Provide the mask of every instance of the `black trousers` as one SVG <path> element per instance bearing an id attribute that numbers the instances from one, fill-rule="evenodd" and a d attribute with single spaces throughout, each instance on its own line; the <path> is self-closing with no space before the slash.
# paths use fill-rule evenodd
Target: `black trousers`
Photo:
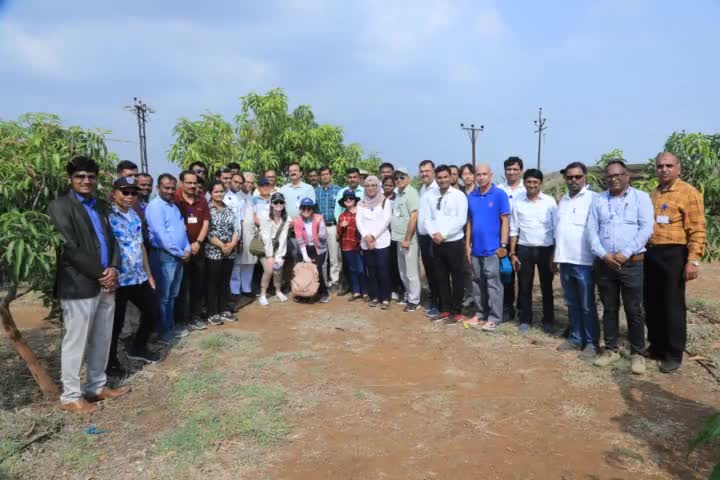
<path id="1" fill-rule="evenodd" d="M 552 326 L 554 322 L 554 305 L 552 284 L 553 274 L 551 265 L 553 260 L 554 246 L 544 247 L 533 247 L 518 245 L 517 250 L 517 255 L 521 264 L 518 273 L 518 306 L 520 310 L 520 323 L 531 324 L 533 319 L 532 304 L 532 294 L 535 270 L 537 268 L 539 276 L 542 296 L 543 314 L 542 325 Z"/>
<path id="2" fill-rule="evenodd" d="M 645 255 L 644 286 L 644 302 L 648 332 L 649 349 L 660 356 L 681 361 L 686 345 L 687 326 L 685 289 L 686 285 L 684 270 L 687 263 L 688 252 L 685 245 L 663 245 L 649 247 Z"/>
<path id="3" fill-rule="evenodd" d="M 208 317 L 227 311 L 232 311 L 230 303 L 230 280 L 234 263 L 234 259 L 228 258 L 224 258 L 219 260 L 207 259 L 207 291 L 206 295 L 207 301 L 207 311 Z"/>
<path id="4" fill-rule="evenodd" d="M 313 246 L 306 246 L 306 251 L 308 255 L 316 266 L 318 270 L 319 278 L 319 288 L 317 294 L 321 296 L 327 294 L 327 287 L 324 280 L 325 275 L 323 271 L 322 266 L 325 260 L 327 252 L 318 255 L 316 248 Z"/>
<path id="5" fill-rule="evenodd" d="M 440 297 L 439 308 L 440 312 L 447 312 L 453 314 L 459 314 L 462 310 L 462 304 L 464 293 L 465 262 L 467 261 L 465 253 L 465 239 L 433 245 L 432 253 L 435 273 L 435 278 Z"/>
<path id="6" fill-rule="evenodd" d="M 404 294 L 404 287 L 400 276 L 398 263 L 397 259 L 398 243 L 397 241 L 391 241 L 389 256 L 390 282 L 390 291 L 400 294 L 400 299 L 402 299 L 402 294 Z"/>
<path id="7" fill-rule="evenodd" d="M 619 270 L 610 269 L 603 261 L 596 259 L 594 266 L 594 274 L 603 308 L 603 315 L 602 319 L 605 349 L 618 351 L 619 323 L 619 308 L 621 299 L 626 314 L 628 330 L 628 337 L 632 354 L 642 354 L 645 350 L 645 330 L 642 305 L 643 297 L 643 261 L 628 262 Z"/>
<path id="8" fill-rule="evenodd" d="M 503 310 L 504 314 L 506 313 L 512 317 L 514 317 L 516 310 L 516 303 L 519 310 L 519 299 L 516 300 L 516 290 L 515 286 L 517 274 L 513 268 L 511 275 L 511 283 L 504 285 Z"/>
<path id="9" fill-rule="evenodd" d="M 183 275 L 180 292 L 175 302 L 175 317 L 176 324 L 185 325 L 189 323 L 193 317 L 202 317 L 203 309 L 205 305 L 206 295 L 206 259 L 202 248 L 196 255 L 191 256 L 188 262 L 183 265 Z"/>
<path id="10" fill-rule="evenodd" d="M 135 336 L 132 347 L 133 351 L 140 351 L 146 348 L 147 341 L 151 333 L 155 327 L 156 322 L 159 317 L 159 308 L 155 292 L 151 287 L 148 281 L 141 284 L 120 287 L 116 293 L 114 319 L 108 364 L 117 363 L 117 353 L 119 337 L 124 325 L 127 303 L 129 300 L 141 311 L 140 324 Z"/>
<path id="11" fill-rule="evenodd" d="M 436 285 L 436 281 L 434 273 L 433 246 L 431 235 L 422 235 L 418 234 L 418 241 L 421 259 L 429 286 L 430 292 L 430 303 L 438 308 L 440 302 L 439 293 Z"/>

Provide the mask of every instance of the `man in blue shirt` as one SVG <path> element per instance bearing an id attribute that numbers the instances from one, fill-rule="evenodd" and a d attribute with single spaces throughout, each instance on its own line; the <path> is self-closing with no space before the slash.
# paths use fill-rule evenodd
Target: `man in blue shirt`
<path id="1" fill-rule="evenodd" d="M 608 190 L 594 197 L 586 227 L 586 231 L 595 260 L 594 264 L 595 276 L 603 307 L 603 321 L 605 352 L 593 363 L 597 366 L 605 367 L 619 360 L 618 346 L 619 326 L 619 305 L 621 294 L 627 319 L 631 356 L 631 369 L 634 374 L 645 373 L 645 363 L 642 355 L 645 349 L 645 329 L 643 317 L 643 274 L 645 246 L 653 233 L 654 211 L 649 194 L 629 187 L 629 173 L 623 161 L 613 160 L 606 167 L 606 179 Z"/>
<path id="2" fill-rule="evenodd" d="M 146 220 L 150 234 L 151 247 L 150 262 L 157 286 L 157 292 L 160 311 L 160 318 L 159 327 L 161 339 L 164 343 L 170 343 L 174 338 L 178 338 L 188 335 L 187 329 L 175 329 L 174 312 L 174 304 L 180 289 L 183 273 L 183 263 L 189 260 L 191 248 L 188 238 L 184 220 L 180 211 L 173 201 L 176 190 L 177 180 L 172 175 L 165 173 L 158 178 L 158 196 L 150 202 L 146 210 Z"/>
<path id="3" fill-rule="evenodd" d="M 116 304 L 109 358 L 106 373 L 110 376 L 122 377 L 126 373 L 117 356 L 118 340 L 124 324 L 127 302 L 132 302 L 141 313 L 140 324 L 131 348 L 127 353 L 128 358 L 146 363 L 157 363 L 160 359 L 159 355 L 147 349 L 147 341 L 159 316 L 155 291 L 156 285 L 150 269 L 147 253 L 143 244 L 142 227 L 143 223 L 133 208 L 137 201 L 140 192 L 137 180 L 132 177 L 120 177 L 113 182 L 112 198 L 113 202 L 112 211 L 109 216 L 109 223 L 120 248 L 121 260 L 120 273 L 118 277 L 119 287 L 116 294 Z"/>
<path id="4" fill-rule="evenodd" d="M 315 189 L 316 201 L 319 213 L 323 216 L 328 233 L 328 254 L 325 262 L 322 267 L 323 271 L 323 277 L 326 278 L 328 290 L 331 294 L 337 291 L 339 282 L 342 265 L 342 259 L 340 247 L 336 237 L 337 220 L 335 216 L 335 208 L 337 204 L 336 198 L 341 189 L 332 182 L 332 170 L 327 166 L 322 166 L 319 171 L 319 184 Z M 325 274 L 328 269 L 330 274 Z"/>
<path id="5" fill-rule="evenodd" d="M 509 223 L 510 207 L 508 195 L 492 183 L 493 173 L 488 165 L 480 164 L 475 167 L 475 176 L 478 187 L 468 195 L 468 222 L 466 228 L 466 242 L 467 254 L 473 268 L 473 282 L 479 287 L 473 292 L 479 292 L 479 297 L 474 298 L 478 313 L 466 323 L 474 326 L 481 326 L 483 330 L 493 331 L 502 320 L 504 291 L 500 275 L 500 259 L 507 256 L 507 245 L 509 237 Z"/>
<path id="6" fill-rule="evenodd" d="M 62 242 L 61 247 L 57 250 L 56 293 L 62 307 L 65 332 L 62 343 L 61 376 L 63 387 L 61 402 L 63 410 L 79 413 L 91 413 L 97 409 L 90 402 L 116 398 L 128 392 L 129 388 L 110 389 L 106 386 L 107 378 L 105 372 L 110 344 L 115 306 L 115 293 L 120 265 L 120 251 L 108 223 L 107 212 L 110 206 L 103 200 L 95 197 L 99 168 L 95 161 L 85 156 L 75 156 L 66 165 L 71 191 L 50 203 L 48 214 Z M 83 394 L 80 375 L 84 360 L 87 368 L 87 381 Z"/>

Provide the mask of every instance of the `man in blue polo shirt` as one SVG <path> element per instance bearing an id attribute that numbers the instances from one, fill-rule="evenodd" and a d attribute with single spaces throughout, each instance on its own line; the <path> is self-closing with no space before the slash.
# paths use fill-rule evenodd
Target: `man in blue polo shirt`
<path id="1" fill-rule="evenodd" d="M 507 244 L 509 237 L 509 224 L 510 206 L 507 194 L 501 189 L 492 184 L 493 173 L 487 164 L 478 164 L 475 170 L 475 176 L 478 187 L 468 195 L 468 222 L 466 228 L 466 240 L 467 254 L 473 268 L 473 280 L 478 287 L 479 297 L 474 299 L 478 313 L 466 323 L 481 328 L 486 331 L 493 331 L 502 319 L 504 290 L 500 275 L 500 260 L 507 255 Z"/>

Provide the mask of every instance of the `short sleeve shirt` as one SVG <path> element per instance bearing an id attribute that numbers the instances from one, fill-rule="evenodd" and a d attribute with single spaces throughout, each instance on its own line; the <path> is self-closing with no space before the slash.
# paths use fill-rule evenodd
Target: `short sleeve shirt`
<path id="1" fill-rule="evenodd" d="M 408 229 L 411 213 L 419 210 L 419 195 L 416 189 L 409 185 L 404 190 L 398 192 L 395 206 L 394 207 L 391 223 L 392 241 L 404 241 Z"/>
<path id="2" fill-rule="evenodd" d="M 185 223 L 189 242 L 194 243 L 197 239 L 202 229 L 204 221 L 210 221 L 210 215 L 208 203 L 202 195 L 192 204 L 187 203 L 180 193 L 176 193 L 175 199 L 175 203 L 178 207 Z"/>
<path id="3" fill-rule="evenodd" d="M 510 214 L 510 205 L 508 195 L 502 190 L 493 184 L 486 194 L 482 194 L 479 187 L 472 191 L 468 196 L 468 216 L 472 223 L 472 256 L 487 257 L 493 255 L 500 246 L 501 238 L 501 216 Z"/>

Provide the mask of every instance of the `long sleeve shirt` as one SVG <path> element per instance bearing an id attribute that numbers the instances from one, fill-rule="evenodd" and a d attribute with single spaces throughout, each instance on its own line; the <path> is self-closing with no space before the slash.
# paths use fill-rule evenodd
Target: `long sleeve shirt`
<path id="1" fill-rule="evenodd" d="M 316 201 L 319 213 L 323 216 L 326 223 L 332 222 L 336 222 L 339 216 L 335 217 L 335 210 L 338 205 L 336 200 L 338 192 L 342 190 L 339 186 L 332 184 L 325 187 L 323 186 L 319 186 L 315 188 Z"/>
<path id="2" fill-rule="evenodd" d="M 696 189 L 687 183 L 678 179 L 666 191 L 654 190 L 651 195 L 656 220 L 650 243 L 654 245 L 677 244 L 688 246 L 688 260 L 699 260 L 703 255 L 705 250 L 707 237 L 703 198 L 702 194 Z"/>
<path id="3" fill-rule="evenodd" d="M 450 187 L 443 196 L 439 188 L 430 190 L 423 195 L 422 200 L 425 204 L 425 214 L 423 217 L 423 227 L 428 235 L 441 234 L 446 242 L 450 242 L 460 240 L 464 238 L 464 231 L 467 220 L 468 204 L 466 195 L 462 192 L 454 187 Z"/>
<path id="4" fill-rule="evenodd" d="M 434 179 L 430 185 L 422 185 L 419 192 L 420 199 L 420 203 L 418 211 L 417 230 L 417 235 L 429 235 L 425 228 L 425 224 L 424 219 L 428 214 L 431 206 L 425 204 L 423 200 L 427 193 L 433 190 L 437 190 L 438 188 L 437 184 Z"/>
<path id="5" fill-rule="evenodd" d="M 338 203 L 342 198 L 344 191 L 350 189 L 349 187 L 342 187 L 337 193 L 335 200 L 335 207 L 334 213 L 336 219 L 339 219 L 341 214 L 347 210 Z M 358 186 L 353 190 L 358 198 L 362 199 L 364 193 L 364 189 L 362 186 Z"/>
<path id="6" fill-rule="evenodd" d="M 590 242 L 592 253 L 597 257 L 602 258 L 609 253 L 615 254 L 619 253 L 628 258 L 634 255 L 645 251 L 645 247 L 653 232 L 653 206 L 649 195 L 629 186 L 623 194 L 614 197 L 607 191 L 595 196 L 592 203 L 586 229 L 586 234 Z"/>
<path id="7" fill-rule="evenodd" d="M 512 208 L 510 220 L 510 237 L 518 237 L 518 245 L 530 247 L 546 247 L 554 245 L 554 235 L 555 217 L 557 213 L 557 205 L 554 199 L 550 196 L 540 192 L 534 200 L 528 199 L 526 194 L 520 194 L 514 201 Z"/>
<path id="8" fill-rule="evenodd" d="M 166 201 L 160 197 L 156 197 L 149 204 L 146 210 L 146 220 L 150 235 L 151 247 L 158 248 L 164 250 L 176 257 L 182 257 L 185 252 L 189 252 L 190 248 L 184 220 L 178 208 L 174 203 Z"/>
<path id="9" fill-rule="evenodd" d="M 108 267 L 110 263 L 110 260 L 108 244 L 100 217 L 94 207 L 95 207 L 96 200 L 93 196 L 84 197 L 76 193 L 75 196 L 85 209 L 90 219 L 100 247 L 100 253 L 101 263 L 104 268 Z"/>
<path id="10" fill-rule="evenodd" d="M 367 250 L 368 246 L 365 241 L 364 237 L 371 234 L 375 239 L 375 248 L 380 249 L 385 248 L 390 246 L 391 238 L 389 228 L 392 217 L 392 208 L 390 202 L 385 202 L 384 206 L 379 205 L 371 209 L 360 206 L 358 206 L 356 216 L 356 225 L 361 237 L 361 249 Z"/>
<path id="11" fill-rule="evenodd" d="M 588 239 L 584 232 L 595 193 L 585 187 L 572 198 L 567 192 L 560 200 L 555 218 L 555 228 L 554 233 L 555 241 L 554 262 L 589 266 L 593 264 L 593 256 Z"/>
<path id="12" fill-rule="evenodd" d="M 287 251 L 287 242 L 289 229 L 292 219 L 288 216 L 283 226 L 282 221 L 276 222 L 267 217 L 262 217 L 260 223 L 260 230 L 265 249 L 265 254 L 268 258 L 273 257 L 277 262 L 284 258 Z M 278 242 L 277 249 L 274 249 L 274 239 L 277 237 Z M 279 231 L 281 227 L 281 225 L 283 230 Z"/>

